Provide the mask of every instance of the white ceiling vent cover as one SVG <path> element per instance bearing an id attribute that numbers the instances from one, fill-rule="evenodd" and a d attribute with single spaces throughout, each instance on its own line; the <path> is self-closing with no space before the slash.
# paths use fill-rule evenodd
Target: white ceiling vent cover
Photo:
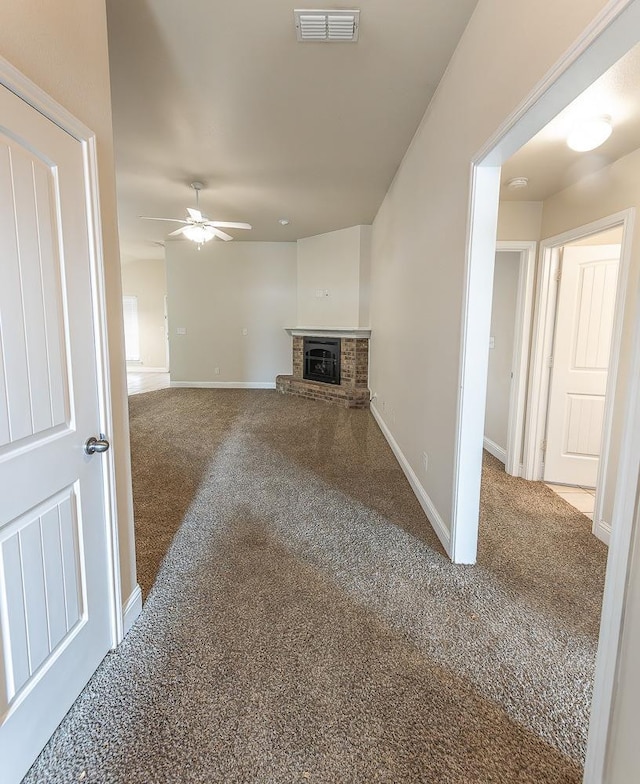
<path id="1" fill-rule="evenodd" d="M 358 40 L 360 10 L 326 10 L 298 9 L 294 11 L 297 39 L 302 42 L 311 41 L 344 42 L 354 42 Z"/>

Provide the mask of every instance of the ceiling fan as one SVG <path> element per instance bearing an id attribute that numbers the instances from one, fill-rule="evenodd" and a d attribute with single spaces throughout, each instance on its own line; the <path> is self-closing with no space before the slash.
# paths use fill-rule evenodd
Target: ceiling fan
<path id="1" fill-rule="evenodd" d="M 216 237 L 228 242 L 234 238 L 220 228 L 229 228 L 249 230 L 253 227 L 249 223 L 237 222 L 213 221 L 204 216 L 199 209 L 199 192 L 204 187 L 202 182 L 192 182 L 191 186 L 196 192 L 196 208 L 187 208 L 188 215 L 186 220 L 140 216 L 141 219 L 174 222 L 185 224 L 168 235 L 172 237 L 181 235 L 198 244 L 198 249 L 205 243 Z"/>

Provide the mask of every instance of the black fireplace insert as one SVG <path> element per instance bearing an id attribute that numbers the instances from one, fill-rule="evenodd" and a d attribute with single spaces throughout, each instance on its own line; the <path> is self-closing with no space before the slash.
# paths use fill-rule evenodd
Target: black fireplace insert
<path id="1" fill-rule="evenodd" d="M 341 343 L 340 339 L 304 337 L 304 355 L 303 378 L 316 381 L 338 385 L 340 384 L 340 363 Z"/>

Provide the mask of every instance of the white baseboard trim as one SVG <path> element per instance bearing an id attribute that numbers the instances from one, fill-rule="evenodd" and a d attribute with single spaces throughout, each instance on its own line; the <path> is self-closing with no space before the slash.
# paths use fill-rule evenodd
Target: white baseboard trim
<path id="1" fill-rule="evenodd" d="M 612 529 L 610 524 L 603 520 L 594 521 L 592 529 L 592 532 L 597 538 L 609 547 L 611 534 Z"/>
<path id="2" fill-rule="evenodd" d="M 448 556 L 451 557 L 450 548 L 450 533 L 430 497 L 420 482 L 380 414 L 372 403 L 370 410 L 395 456 L 432 527 L 440 540 Z"/>
<path id="3" fill-rule="evenodd" d="M 484 440 L 484 449 L 494 456 L 504 464 L 506 464 L 506 460 L 507 456 L 506 450 L 487 437 L 485 435 Z"/>
<path id="4" fill-rule="evenodd" d="M 171 381 L 169 385 L 173 388 L 218 388 L 241 389 L 276 389 L 275 382 L 221 382 L 199 381 L 192 382 L 176 381 Z"/>
<path id="5" fill-rule="evenodd" d="M 127 372 L 146 373 L 165 373 L 169 372 L 169 369 L 165 367 L 153 367 L 141 365 L 131 364 L 127 364 Z"/>
<path id="6" fill-rule="evenodd" d="M 129 597 L 124 604 L 123 609 L 123 635 L 127 634 L 142 611 L 142 595 L 140 586 L 137 584 Z"/>

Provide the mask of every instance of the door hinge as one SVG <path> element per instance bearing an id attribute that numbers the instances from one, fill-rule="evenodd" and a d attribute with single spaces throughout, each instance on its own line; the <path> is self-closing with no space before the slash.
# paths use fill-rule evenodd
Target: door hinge
<path id="1" fill-rule="evenodd" d="M 563 269 L 559 268 L 558 269 L 556 272 L 555 278 L 557 282 L 560 282 L 562 275 L 562 270 Z"/>
<path id="2" fill-rule="evenodd" d="M 549 368 L 553 368 L 554 362 L 554 357 L 552 356 L 550 356 L 548 360 L 548 366 Z"/>
<path id="3" fill-rule="evenodd" d="M 546 439 L 542 441 L 541 442 L 540 448 L 543 453 L 546 453 L 547 444 L 547 440 Z"/>

